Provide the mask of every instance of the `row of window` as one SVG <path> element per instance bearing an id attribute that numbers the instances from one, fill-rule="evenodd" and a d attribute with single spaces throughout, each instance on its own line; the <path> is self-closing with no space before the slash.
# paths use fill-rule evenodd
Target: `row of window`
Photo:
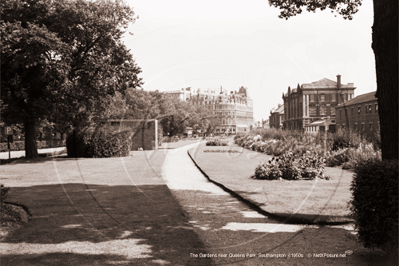
<path id="1" fill-rule="evenodd" d="M 363 122 L 359 128 L 358 129 L 358 125 L 356 122 L 352 127 L 353 130 L 362 130 L 362 131 L 366 130 L 365 122 L 364 124 Z M 373 130 L 373 124 L 374 123 L 370 122 L 368 128 L 368 130 Z M 341 127 L 341 129 L 346 129 L 345 124 L 342 124 Z M 378 129 L 380 125 L 380 124 L 378 121 Z"/>
<path id="2" fill-rule="evenodd" d="M 373 105 L 371 104 L 367 105 L 365 105 L 365 114 L 372 114 L 373 112 Z M 374 113 L 377 114 L 378 112 L 378 103 L 374 104 Z M 357 112 L 359 116 L 361 113 L 361 106 L 358 106 L 358 109 Z M 354 107 L 352 107 L 351 110 L 351 116 L 355 115 L 354 114 Z M 340 117 L 342 117 L 342 108 L 340 111 Z M 345 117 L 347 114 L 347 109 L 345 109 Z"/>
<path id="3" fill-rule="evenodd" d="M 309 100 L 310 102 L 314 102 L 317 101 L 317 96 L 319 102 L 336 102 L 336 94 L 319 94 L 321 95 L 314 94 L 310 94 L 309 96 Z"/>

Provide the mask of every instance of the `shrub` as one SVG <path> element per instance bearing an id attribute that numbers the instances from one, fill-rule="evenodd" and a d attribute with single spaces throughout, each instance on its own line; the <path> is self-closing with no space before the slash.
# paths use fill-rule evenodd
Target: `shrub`
<path id="1" fill-rule="evenodd" d="M 217 139 L 213 139 L 215 140 L 211 140 L 207 142 L 206 141 L 206 146 L 227 146 L 228 144 L 227 142 L 221 141 Z"/>
<path id="2" fill-rule="evenodd" d="M 130 153 L 130 148 L 132 144 L 131 139 L 132 134 L 129 130 L 118 132 L 111 126 L 106 125 L 95 128 L 89 127 L 79 130 L 75 129 L 67 138 L 67 153 L 69 157 L 117 157 L 128 156 Z"/>
<path id="3" fill-rule="evenodd" d="M 355 169 L 357 164 L 371 160 L 381 160 L 381 151 L 379 150 L 375 151 L 372 144 L 365 144 L 361 143 L 358 148 L 347 148 L 334 151 L 327 153 L 326 164 L 331 167 L 338 166 L 342 165 L 343 169 Z"/>
<path id="4" fill-rule="evenodd" d="M 349 161 L 348 153 L 348 149 L 346 147 L 345 149 L 341 149 L 336 151 L 329 152 L 327 155 L 326 162 L 327 166 L 332 167 L 336 166 L 340 166 L 345 163 Z"/>
<path id="5" fill-rule="evenodd" d="M 5 187 L 2 183 L 0 186 L 0 194 L 1 192 L 0 198 L 1 202 L 0 203 L 3 204 L 6 199 L 8 195 L 8 193 L 10 189 L 9 187 Z"/>
<path id="6" fill-rule="evenodd" d="M 358 148 L 362 140 L 361 136 L 355 132 L 351 131 L 347 131 L 340 129 L 339 128 L 335 135 L 334 133 L 333 139 L 332 150 L 337 150 L 339 149 L 352 147 L 353 148 Z"/>
<path id="7" fill-rule="evenodd" d="M 271 180 L 280 178 L 289 180 L 306 178 L 307 179 L 324 178 L 324 159 L 315 153 L 309 152 L 300 156 L 296 155 L 291 152 L 288 152 L 278 157 L 274 157 L 270 160 L 260 165 L 255 169 L 255 173 L 254 178 L 259 179 L 264 179 Z"/>
<path id="8" fill-rule="evenodd" d="M 235 150 L 205 150 L 202 152 L 211 152 L 220 153 L 218 152 L 225 153 L 223 152 L 232 153 L 242 153 L 241 151 Z"/>
<path id="9" fill-rule="evenodd" d="M 350 208 L 355 220 L 355 226 L 358 233 L 359 240 L 366 248 L 379 248 L 396 252 L 398 245 L 398 160 L 390 161 L 370 160 L 359 163 L 356 167 L 354 178 L 351 185 L 352 199 L 350 202 Z"/>

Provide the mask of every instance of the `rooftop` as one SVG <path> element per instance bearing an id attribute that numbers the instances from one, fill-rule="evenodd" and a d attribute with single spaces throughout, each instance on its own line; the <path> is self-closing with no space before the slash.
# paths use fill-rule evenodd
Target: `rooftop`
<path id="1" fill-rule="evenodd" d="M 345 103 L 339 105 L 339 106 L 357 104 L 372 101 L 378 99 L 375 97 L 376 91 L 360 95 L 350 100 L 345 102 Z"/>
<path id="2" fill-rule="evenodd" d="M 283 114 L 284 112 L 284 105 L 283 104 L 276 109 L 272 109 L 271 111 L 272 113 L 276 113 Z"/>

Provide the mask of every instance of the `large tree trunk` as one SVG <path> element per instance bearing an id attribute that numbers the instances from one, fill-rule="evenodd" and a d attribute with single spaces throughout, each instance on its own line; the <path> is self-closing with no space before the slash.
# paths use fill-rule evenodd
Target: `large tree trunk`
<path id="1" fill-rule="evenodd" d="M 398 0 L 374 0 L 374 21 L 372 38 L 373 42 L 372 47 L 374 51 L 376 64 L 377 88 L 377 93 L 380 124 L 381 140 L 382 156 L 383 160 L 394 159 L 398 159 L 398 13 Z"/>
<path id="2" fill-rule="evenodd" d="M 34 158 L 38 157 L 38 154 L 36 140 L 36 127 L 35 122 L 29 121 L 25 121 L 24 125 L 25 133 L 25 154 L 26 158 Z"/>

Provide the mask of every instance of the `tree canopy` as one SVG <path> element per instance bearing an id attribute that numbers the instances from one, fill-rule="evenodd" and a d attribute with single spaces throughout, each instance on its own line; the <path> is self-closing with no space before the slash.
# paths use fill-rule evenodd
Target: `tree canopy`
<path id="1" fill-rule="evenodd" d="M 8 123 L 23 123 L 25 131 L 25 148 L 27 157 L 37 156 L 35 127 L 39 120 L 44 119 L 59 123 L 70 124 L 75 127 L 90 121 L 103 119 L 109 104 L 115 95 L 124 96 L 127 89 L 141 87 L 142 81 L 138 76 L 141 70 L 134 61 L 132 55 L 122 42 L 122 37 L 128 25 L 134 21 L 134 13 L 128 5 L 121 1 L 99 0 L 94 1 L 80 0 L 26 0 L 6 0 L 1 2 L 1 16 L 0 29 L 3 48 L 1 54 L 1 84 L 2 118 Z"/>

